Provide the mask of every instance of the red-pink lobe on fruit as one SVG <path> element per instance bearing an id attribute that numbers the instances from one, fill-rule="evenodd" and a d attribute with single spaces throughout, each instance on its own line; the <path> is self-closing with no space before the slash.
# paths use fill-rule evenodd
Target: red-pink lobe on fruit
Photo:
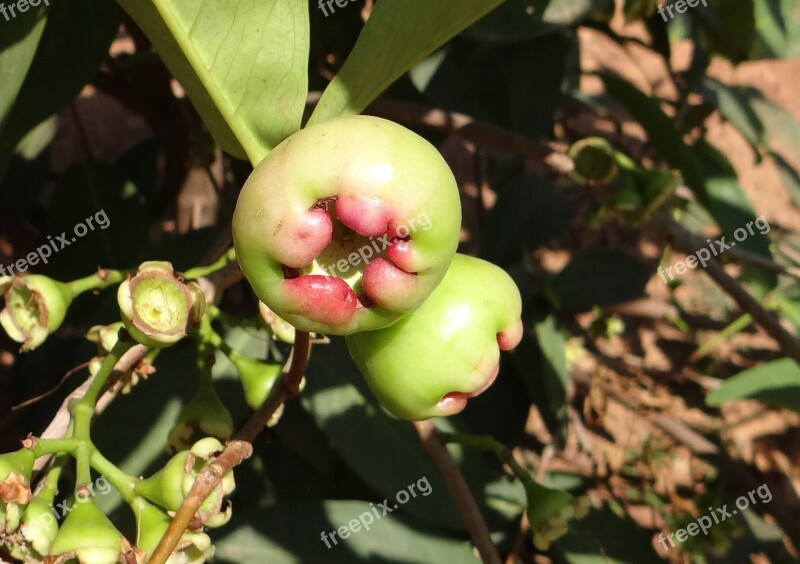
<path id="1" fill-rule="evenodd" d="M 285 296 L 290 303 L 293 313 L 310 316 L 322 323 L 327 323 L 333 325 L 344 325 L 354 316 L 358 301 L 352 289 L 341 278 L 321 275 L 306 275 L 293 279 L 284 281 Z"/>
<path id="2" fill-rule="evenodd" d="M 385 233 L 391 218 L 391 212 L 385 201 L 378 198 L 355 194 L 345 194 L 338 197 L 335 206 L 337 216 L 341 222 L 363 236 L 377 236 Z"/>
<path id="3" fill-rule="evenodd" d="M 280 258 L 282 263 L 289 267 L 300 268 L 310 264 L 325 249 L 332 239 L 333 225 L 331 219 L 324 209 L 313 209 L 307 211 L 300 216 L 287 216 L 278 226 L 272 236 L 281 252 Z"/>
<path id="4" fill-rule="evenodd" d="M 407 272 L 415 272 L 416 270 L 414 263 L 414 250 L 411 241 L 405 240 L 399 240 L 390 245 L 387 251 L 387 256 L 392 263 L 401 269 Z"/>
<path id="5" fill-rule="evenodd" d="M 416 276 L 399 268 L 387 260 L 380 258 L 369 263 L 364 270 L 362 280 L 363 290 L 373 303 L 391 310 L 408 308 L 409 301 L 414 299 L 417 293 L 419 281 Z"/>
<path id="6" fill-rule="evenodd" d="M 463 410 L 466 406 L 469 399 L 474 398 L 485 392 L 494 382 L 498 376 L 500 367 L 498 362 L 494 366 L 480 386 L 472 391 L 468 391 L 464 392 L 460 391 L 451 392 L 447 394 L 439 401 L 438 406 L 440 410 L 445 410 L 440 414 L 444 416 L 455 414 Z M 483 366 L 479 365 L 475 370 L 479 371 L 485 370 Z"/>
<path id="7" fill-rule="evenodd" d="M 500 349 L 506 351 L 511 350 L 517 346 L 522 340 L 524 329 L 521 319 L 517 319 L 513 327 L 497 334 L 497 340 Z"/>
<path id="8" fill-rule="evenodd" d="M 456 414 L 462 411 L 466 407 L 468 399 L 467 395 L 461 392 L 452 392 L 447 394 L 438 402 L 439 414 L 442 416 L 448 416 Z"/>

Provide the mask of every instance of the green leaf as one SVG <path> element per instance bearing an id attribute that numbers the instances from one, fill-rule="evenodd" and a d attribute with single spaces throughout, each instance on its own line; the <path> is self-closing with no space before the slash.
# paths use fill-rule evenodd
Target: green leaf
<path id="1" fill-rule="evenodd" d="M 730 87 L 711 77 L 704 77 L 704 85 L 716 94 L 719 110 L 724 119 L 732 124 L 751 146 L 757 162 L 761 161 L 761 149 L 767 145 L 767 136 L 761 120 L 751 106 L 746 93 L 741 88 Z"/>
<path id="2" fill-rule="evenodd" d="M 708 0 L 709 6 L 699 5 L 690 12 L 699 22 L 705 34 L 710 51 L 719 53 L 735 62 L 744 61 L 751 49 L 755 37 L 754 0 L 737 0 L 733 2 L 726 0 Z"/>
<path id="3" fill-rule="evenodd" d="M 757 36 L 751 52 L 751 58 L 795 58 L 800 56 L 800 18 L 798 18 L 798 10 L 800 6 L 795 0 L 755 0 L 755 24 Z"/>
<path id="4" fill-rule="evenodd" d="M 566 414 L 566 395 L 568 380 L 566 366 L 565 345 L 563 337 L 558 328 L 554 314 L 548 310 L 536 310 L 532 322 L 534 331 L 525 333 L 521 342 L 510 354 L 514 366 L 530 397 L 536 405 L 550 432 L 557 432 Z M 524 321 L 528 326 L 528 319 Z M 529 307 L 534 310 L 535 306 Z"/>
<path id="5" fill-rule="evenodd" d="M 171 72 L 184 88 L 212 134 L 225 151 L 239 158 L 248 158 L 255 165 L 276 145 L 300 128 L 308 84 L 307 70 L 309 46 L 309 9 L 306 0 L 283 0 L 279 2 L 264 2 L 257 0 L 225 0 L 214 2 L 199 0 L 118 0 L 123 7 L 144 31 Z"/>
<path id="6" fill-rule="evenodd" d="M 30 25 L 30 32 L 16 44 L 6 44 L 6 37 L 0 38 L 0 46 L 12 45 L 0 54 L 0 145 L 0 177 L 3 175 L 16 145 L 30 130 L 67 104 L 97 72 L 117 32 L 122 13 L 114 3 L 106 0 L 72 0 L 68 2 L 53 2 L 49 8 L 40 8 L 18 15 L 14 22 L 0 22 L 4 30 L 19 25 L 26 30 Z M 11 31 L 10 38 L 15 36 L 17 32 Z"/>
<path id="7" fill-rule="evenodd" d="M 602 307 L 636 299 L 644 295 L 644 288 L 652 273 L 640 261 L 624 253 L 610 250 L 597 250 L 577 253 L 565 268 L 551 278 L 548 284 L 562 308 L 575 311 L 587 311 L 596 305 Z"/>
<path id="8" fill-rule="evenodd" d="M 397 562 L 427 564 L 435 562 L 479 563 L 468 541 L 453 539 L 426 529 L 415 528 L 392 512 L 376 519 L 368 501 L 281 501 L 273 507 L 248 511 L 235 511 L 231 522 L 217 533 L 214 543 L 216 547 L 215 560 L 222 562 L 269 562 L 315 564 L 350 564 L 354 562 Z M 337 530 L 334 544 L 330 533 L 342 527 L 351 527 L 354 519 L 355 526 L 344 533 L 348 536 L 343 540 Z M 361 526 L 360 515 L 370 530 Z M 369 523 L 368 514 L 373 515 L 374 521 Z M 322 537 L 322 532 L 326 532 L 327 544 Z"/>
<path id="9" fill-rule="evenodd" d="M 409 0 L 383 0 L 376 4 L 356 43 L 341 70 L 327 87 L 309 121 L 309 125 L 326 121 L 342 115 L 360 113 L 391 84 L 440 46 L 492 9 L 501 4 L 503 0 Z"/>
<path id="10" fill-rule="evenodd" d="M 756 399 L 772 405 L 786 407 L 800 412 L 800 367 L 793 359 L 783 358 L 769 363 L 745 370 L 724 381 L 720 387 L 712 391 L 705 400 L 708 406 L 719 406 L 726 402 L 738 399 Z"/>

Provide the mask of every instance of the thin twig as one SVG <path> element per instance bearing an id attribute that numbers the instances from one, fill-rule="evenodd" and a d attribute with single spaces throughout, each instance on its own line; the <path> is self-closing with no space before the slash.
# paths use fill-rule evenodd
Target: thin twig
<path id="1" fill-rule="evenodd" d="M 443 478 L 455 502 L 457 508 L 484 563 L 501 564 L 501 559 L 491 539 L 489 531 L 476 502 L 462 474 L 443 443 L 437 435 L 433 425 L 429 420 L 414 423 L 424 448 L 436 466 Z"/>
<path id="2" fill-rule="evenodd" d="M 761 326 L 767 334 L 777 341 L 783 353 L 793 359 L 800 364 L 800 342 L 782 326 L 776 316 L 768 311 L 744 289 L 740 283 L 728 274 L 716 259 L 713 258 L 706 263 L 705 271 L 739 306 L 742 310 L 751 314 L 755 322 Z M 675 247 L 688 254 L 693 254 L 696 250 L 692 234 L 677 224 L 670 224 L 668 228 Z"/>
<path id="3" fill-rule="evenodd" d="M 150 564 L 165 564 L 194 518 L 197 511 L 213 489 L 229 471 L 249 458 L 253 451 L 252 443 L 263 430 L 270 419 L 281 405 L 298 394 L 301 381 L 308 363 L 310 351 L 309 333 L 297 331 L 295 343 L 289 363 L 290 368 L 273 387 L 269 395 L 259 410 L 253 414 L 247 422 L 226 445 L 223 451 L 200 473 L 149 561 Z"/>
<path id="4" fill-rule="evenodd" d="M 792 277 L 800 281 L 800 268 L 782 265 L 774 261 L 746 250 L 740 247 L 735 248 L 729 248 L 725 250 L 726 256 L 731 256 L 759 267 L 765 270 Z M 674 224 L 669 227 L 670 232 L 681 230 L 684 239 L 687 244 L 691 243 L 692 251 L 688 254 L 692 254 L 707 245 L 707 239 L 690 232 Z"/>

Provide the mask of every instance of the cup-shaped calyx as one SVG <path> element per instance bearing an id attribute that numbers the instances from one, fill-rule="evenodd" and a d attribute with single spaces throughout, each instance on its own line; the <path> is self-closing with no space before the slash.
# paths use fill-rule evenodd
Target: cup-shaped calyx
<path id="1" fill-rule="evenodd" d="M 499 370 L 500 351 L 513 349 L 522 338 L 521 299 L 516 285 L 506 272 L 494 265 L 480 259 L 457 254 L 442 282 L 416 311 L 387 328 L 346 336 L 346 342 L 352 356 L 373 392 L 386 409 L 398 417 L 414 420 L 455 414 L 464 409 L 469 398 L 477 396 L 491 385 Z"/>
<path id="2" fill-rule="evenodd" d="M 177 278 L 170 263 L 158 261 L 148 261 L 140 265 L 136 275 L 122 283 L 118 290 L 118 301 L 123 322 L 128 332 L 137 342 L 156 348 L 171 345 L 183 338 L 189 328 L 201 318 L 205 310 L 205 299 L 199 286 L 195 282 L 185 283 Z"/>
<path id="3" fill-rule="evenodd" d="M 440 282 L 458 245 L 461 217 L 459 195 L 453 174 L 437 150 L 421 137 L 393 122 L 369 116 L 352 116 L 340 118 L 299 131 L 280 144 L 254 170 L 240 193 L 233 220 L 233 239 L 241 269 L 261 301 L 300 330 L 341 335 L 388 326 L 419 306 Z"/>
<path id="4" fill-rule="evenodd" d="M 26 504 L 31 498 L 30 481 L 35 457 L 33 451 L 26 448 L 10 453 L 0 455 L 0 508 L 5 504 Z"/>
<path id="5" fill-rule="evenodd" d="M 137 564 L 147 562 L 167 530 L 172 520 L 163 510 L 138 497 L 131 505 L 136 517 L 137 529 L 137 540 L 136 544 Z M 213 556 L 214 548 L 208 535 L 202 532 L 192 531 L 187 530 L 182 536 L 178 544 L 166 562 L 166 564 L 199 564 L 207 561 Z"/>
<path id="6" fill-rule="evenodd" d="M 68 285 L 41 275 L 31 275 L 22 277 L 0 277 L 0 293 L 5 301 L 5 307 L 0 313 L 0 323 L 11 338 L 22 344 L 21 350 L 25 351 L 34 349 L 40 345 L 61 325 L 74 296 L 72 291 Z"/>
<path id="7" fill-rule="evenodd" d="M 168 445 L 174 451 L 182 451 L 190 448 L 195 441 L 204 437 L 213 437 L 224 440 L 230 437 L 234 431 L 234 424 L 231 414 L 217 393 L 211 381 L 204 378 L 195 394 L 183 407 L 174 426 L 170 431 L 168 437 Z"/>
<path id="8" fill-rule="evenodd" d="M 205 438 L 194 444 L 190 450 L 180 452 L 170 459 L 164 467 L 152 476 L 139 482 L 136 487 L 136 493 L 167 511 L 177 511 L 199 475 L 217 453 L 223 450 L 222 444 L 215 438 Z M 225 502 L 225 497 L 232 493 L 235 488 L 234 474 L 229 470 L 202 504 L 195 517 L 208 527 L 217 527 L 223 525 L 231 518 L 231 506 Z"/>
<path id="9" fill-rule="evenodd" d="M 38 497 L 31 500 L 26 507 L 21 519 L 18 538 L 20 542 L 11 549 L 12 556 L 23 561 L 40 561 L 44 555 L 48 554 L 51 545 L 58 533 L 58 523 L 52 512 L 52 504 Z"/>
<path id="10" fill-rule="evenodd" d="M 130 550 L 129 544 L 122 535 L 91 499 L 84 499 L 76 504 L 67 516 L 50 548 L 48 562 L 60 564 L 70 562 L 77 562 L 81 564 L 114 564 L 120 561 L 121 557 Z"/>

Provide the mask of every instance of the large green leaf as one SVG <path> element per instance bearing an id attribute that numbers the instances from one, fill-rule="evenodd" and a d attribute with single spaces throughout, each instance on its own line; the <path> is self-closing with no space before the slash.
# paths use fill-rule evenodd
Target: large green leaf
<path id="1" fill-rule="evenodd" d="M 769 363 L 745 370 L 724 381 L 721 386 L 714 390 L 707 396 L 706 403 L 711 406 L 719 406 L 726 402 L 738 399 L 755 399 L 774 405 L 786 407 L 800 412 L 800 367 L 793 359 L 783 358 Z"/>
<path id="2" fill-rule="evenodd" d="M 356 43 L 341 70 L 326 89 L 309 121 L 310 124 L 323 122 L 345 114 L 358 114 L 390 85 L 436 49 L 479 18 L 504 1 L 502 0 L 383 0 L 376 4 Z"/>
<path id="3" fill-rule="evenodd" d="M 30 130 L 67 104 L 95 74 L 106 56 L 110 44 L 116 34 L 122 14 L 116 5 L 106 0 L 72 0 L 68 2 L 53 2 L 48 9 L 42 7 L 18 15 L 13 22 L 0 22 L 4 33 L 0 38 L 0 99 L 0 177 L 4 174 L 16 145 Z M 22 34 L 22 30 L 29 30 L 27 34 Z"/>
<path id="4" fill-rule="evenodd" d="M 277 144 L 300 128 L 308 84 L 309 20 L 308 5 L 305 0 L 283 0 L 279 2 L 265 2 L 258 0 L 218 0 L 211 2 L 200 0 L 117 0 L 144 31 L 169 69 L 182 85 L 217 141 L 230 154 L 257 163 Z"/>

